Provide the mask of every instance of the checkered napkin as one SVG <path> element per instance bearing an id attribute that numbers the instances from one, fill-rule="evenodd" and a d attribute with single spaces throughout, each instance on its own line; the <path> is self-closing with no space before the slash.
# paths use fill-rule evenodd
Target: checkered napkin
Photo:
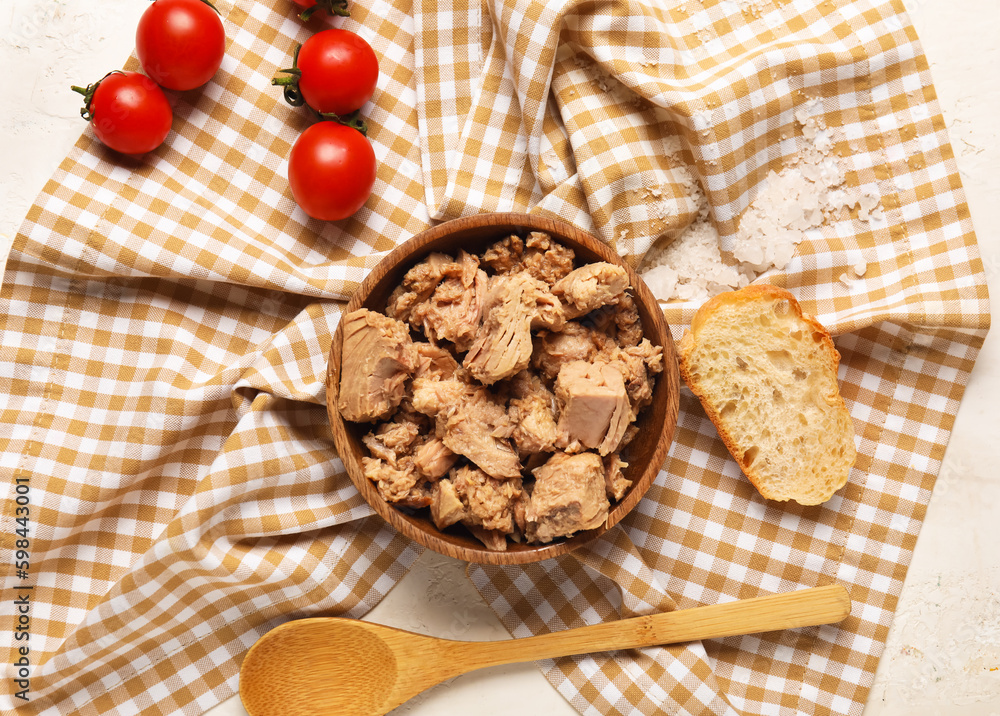
<path id="1" fill-rule="evenodd" d="M 288 0 L 221 2 L 230 48 L 220 73 L 201 90 L 174 94 L 175 128 L 162 148 L 137 160 L 108 153 L 87 132 L 40 194 L 15 241 L 0 295 L 0 494 L 2 498 L 1 711 L 56 714 L 199 713 L 235 692 L 240 658 L 260 635 L 288 618 L 322 614 L 362 616 L 403 576 L 420 551 L 373 516 L 351 485 L 329 439 L 323 383 L 328 345 L 345 300 L 386 251 L 437 220 L 495 210 L 529 210 L 563 218 L 599 235 L 637 265 L 655 244 L 682 230 L 697 214 L 684 175 L 698 178 L 725 249 L 770 171 L 780 171 L 805 141 L 795 114 L 807 104 L 833 132 L 849 186 L 880 198 L 880 220 L 845 214 L 810 232 L 787 267 L 759 278 L 788 288 L 838 336 L 842 390 L 855 423 L 859 456 L 849 482 L 830 502 L 813 508 L 767 502 L 743 478 L 691 393 L 684 391 L 675 443 L 654 485 L 628 518 L 603 538 L 569 556 L 525 567 L 470 567 L 470 579 L 516 637 L 629 616 L 838 582 L 852 593 L 853 614 L 838 625 L 543 662 L 539 665 L 554 686 L 584 715 L 861 713 L 965 385 L 989 324 L 985 281 L 958 173 L 923 55 L 899 1 L 857 0 L 494 0 L 354 1 L 351 18 L 298 20 Z M 309 220 L 293 203 L 286 182 L 288 150 L 310 119 L 284 104 L 269 78 L 288 64 L 294 44 L 325 25 L 342 25 L 367 37 L 380 58 L 382 77 L 367 114 L 380 171 L 372 199 L 355 217 L 335 224 Z M 664 308 L 677 338 L 697 305 L 678 301 Z M 868 267 L 862 278 L 838 280 L 861 261 Z"/>

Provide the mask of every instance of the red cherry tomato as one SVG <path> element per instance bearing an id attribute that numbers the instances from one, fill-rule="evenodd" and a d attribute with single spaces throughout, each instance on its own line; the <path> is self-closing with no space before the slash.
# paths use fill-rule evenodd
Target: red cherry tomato
<path id="1" fill-rule="evenodd" d="M 203 85 L 213 77 L 221 65 L 225 52 L 225 31 L 216 8 L 204 0 L 154 0 L 140 18 L 136 32 L 136 52 L 145 73 L 163 87 L 174 90 L 189 90 Z"/>
<path id="2" fill-rule="evenodd" d="M 360 109 L 371 97 L 375 90 L 379 74 L 378 58 L 370 45 L 358 35 L 348 30 L 333 28 L 314 34 L 297 50 L 294 69 L 287 71 L 291 76 L 287 78 L 276 78 L 273 83 L 296 87 L 303 101 L 318 112 L 344 116 Z"/>
<path id="3" fill-rule="evenodd" d="M 370 195 L 376 179 L 376 158 L 369 140 L 356 129 L 331 121 L 321 121 L 307 128 L 295 142 L 289 156 L 288 176 L 292 194 L 299 206 L 310 216 L 316 219 L 334 221 L 349 217 L 362 207 Z"/>
<path id="4" fill-rule="evenodd" d="M 149 78 L 137 72 L 114 71 L 86 88 L 72 87 L 85 96 L 85 106 L 80 114 L 91 123 L 95 136 L 109 148 L 125 154 L 139 154 L 151 151 L 160 145 L 170 131 L 173 117 L 171 108 L 162 90 Z"/>

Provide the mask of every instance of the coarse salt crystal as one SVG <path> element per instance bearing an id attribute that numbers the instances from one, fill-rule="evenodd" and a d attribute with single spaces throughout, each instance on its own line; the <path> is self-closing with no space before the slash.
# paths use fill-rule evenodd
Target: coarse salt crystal
<path id="1" fill-rule="evenodd" d="M 860 215 L 866 220 L 882 214 L 878 196 L 844 187 L 845 171 L 833 149 L 835 130 L 829 130 L 820 117 L 811 116 L 820 98 L 810 98 L 794 112 L 803 141 L 795 158 L 779 171 L 770 170 L 766 179 L 759 185 L 756 197 L 741 215 L 737 232 L 729 249 L 736 265 L 722 255 L 720 237 L 711 222 L 708 200 L 698 182 L 681 159 L 682 144 L 676 136 L 663 141 L 665 154 L 677 160 L 672 169 L 675 181 L 686 191 L 697 208 L 697 218 L 663 247 L 651 250 L 646 257 L 641 274 L 659 300 L 699 301 L 717 293 L 747 285 L 761 273 L 772 268 L 783 269 L 792 261 L 797 247 L 809 233 L 818 229 L 829 219 L 840 219 L 844 211 L 858 207 Z M 695 111 L 695 127 L 708 122 L 712 113 L 704 109 Z M 839 279 L 849 288 L 852 277 L 845 273 Z M 854 267 L 856 273 L 862 276 L 865 268 L 863 262 Z M 646 195 L 661 196 L 660 189 L 654 189 Z M 654 210 L 654 215 L 664 216 L 665 212 Z"/>

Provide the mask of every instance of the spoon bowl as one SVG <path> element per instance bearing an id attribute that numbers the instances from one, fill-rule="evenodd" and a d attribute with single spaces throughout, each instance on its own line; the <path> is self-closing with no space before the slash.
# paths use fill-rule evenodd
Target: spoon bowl
<path id="1" fill-rule="evenodd" d="M 446 640 L 371 623 L 336 617 L 302 619 L 284 624 L 262 636 L 249 651 L 241 667 L 239 692 L 249 716 L 380 716 L 436 684 L 478 668 L 610 650 L 643 647 L 830 623 L 844 619 L 850 612 L 850 597 L 842 585 L 829 585 L 794 592 L 627 619 L 514 640 L 474 642 Z"/>

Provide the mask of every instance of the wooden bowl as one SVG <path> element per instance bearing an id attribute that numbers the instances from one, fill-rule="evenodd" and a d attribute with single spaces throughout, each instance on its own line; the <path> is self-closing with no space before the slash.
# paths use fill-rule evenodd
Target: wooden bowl
<path id="1" fill-rule="evenodd" d="M 606 525 L 547 544 L 520 544 L 509 541 L 507 551 L 490 551 L 459 524 L 439 532 L 424 509 L 411 515 L 387 503 L 363 473 L 361 460 L 368 452 L 361 439 L 373 426 L 345 421 L 338 410 L 343 323 L 336 331 L 331 344 L 327 380 L 327 403 L 334 443 L 353 483 L 376 512 L 401 533 L 434 551 L 466 561 L 497 565 L 529 563 L 560 555 L 592 540 L 618 523 L 640 501 L 663 463 L 672 440 L 678 414 L 679 373 L 674 345 L 663 314 L 650 290 L 610 247 L 587 233 L 561 221 L 527 214 L 497 213 L 460 218 L 430 228 L 396 248 L 373 269 L 346 306 L 345 313 L 364 307 L 383 313 L 391 292 L 399 285 L 406 271 L 433 251 L 454 255 L 461 249 L 480 255 L 490 244 L 513 233 L 525 236 L 531 231 L 543 231 L 575 252 L 578 264 L 602 260 L 626 267 L 645 337 L 663 348 L 665 370 L 657 377 L 652 404 L 646 407 L 635 422 L 639 431 L 622 456 L 629 463 L 623 475 L 634 482 L 620 501 L 612 504 Z"/>

